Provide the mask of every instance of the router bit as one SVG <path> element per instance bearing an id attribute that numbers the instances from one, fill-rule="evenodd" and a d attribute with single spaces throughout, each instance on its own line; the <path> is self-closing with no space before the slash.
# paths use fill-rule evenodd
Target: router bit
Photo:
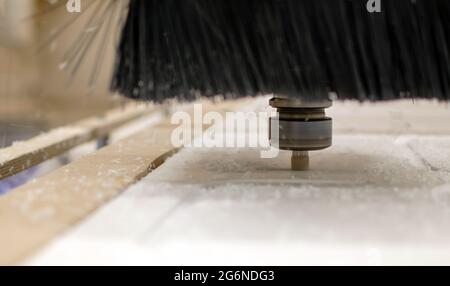
<path id="1" fill-rule="evenodd" d="M 315 151 L 325 149 L 332 145 L 332 119 L 326 116 L 325 109 L 332 106 L 332 101 L 328 99 L 324 100 L 303 100 L 280 96 L 276 96 L 270 100 L 270 106 L 277 108 L 277 115 L 270 118 L 269 131 L 269 139 L 271 145 L 282 150 L 286 150 L 293 151 L 291 161 L 291 169 L 297 171 L 304 171 L 309 169 L 309 151 Z"/>

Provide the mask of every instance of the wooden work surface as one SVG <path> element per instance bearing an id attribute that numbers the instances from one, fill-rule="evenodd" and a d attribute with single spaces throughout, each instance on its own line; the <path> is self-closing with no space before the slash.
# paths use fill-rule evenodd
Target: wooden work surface
<path id="1" fill-rule="evenodd" d="M 115 129 L 138 118 L 148 114 L 155 110 L 150 106 L 133 104 L 125 107 L 110 111 L 103 115 L 83 120 L 68 126 L 58 128 L 35 137 L 27 141 L 17 143 L 9 147 L 0 150 L 0 180 L 18 173 L 22 171 L 66 152 L 73 148 L 82 144 L 108 135 Z"/>
<path id="2" fill-rule="evenodd" d="M 289 171 L 289 153 L 282 153 L 280 157 L 272 160 L 259 159 L 259 149 L 186 149 L 174 156 L 165 164 L 147 176 L 150 171 L 175 151 L 168 142 L 172 126 L 165 121 L 137 135 L 88 156 L 27 185 L 0 199 L 0 264 L 22 263 L 40 248 L 39 254 L 26 262 L 33 264 L 300 264 L 408 263 L 446 263 L 450 252 L 448 225 L 448 193 L 450 181 L 448 121 L 450 114 L 445 106 L 423 102 L 413 107 L 407 102 L 370 106 L 348 103 L 338 104 L 331 110 L 335 117 L 335 144 L 331 149 L 312 154 L 312 170 L 303 174 Z M 223 111 L 247 108 L 252 111 L 256 104 L 249 102 L 219 104 L 208 109 Z M 262 99 L 257 105 L 262 106 L 268 99 Z M 128 189 L 143 176 L 147 177 Z M 114 196 L 118 199 L 106 205 Z"/>
<path id="3" fill-rule="evenodd" d="M 152 129 L 126 140 L 98 151 L 41 178 L 33 181 L 5 196 L 0 198 L 0 243 L 1 247 L 0 264 L 10 264 L 18 261 L 59 233 L 81 219 L 124 189 L 150 172 L 153 165 L 154 169 L 161 164 L 167 156 L 171 155 L 174 151 L 169 139 L 172 130 L 166 126 L 156 126 Z"/>
<path id="4" fill-rule="evenodd" d="M 275 159 L 261 159 L 258 148 L 189 148 L 181 150 L 160 167 L 81 223 L 56 240 L 26 263 L 34 265 L 288 265 L 341 264 L 345 265 L 412 264 L 450 264 L 450 137 L 448 132 L 449 112 L 445 106 L 431 103 L 422 103 L 412 106 L 410 101 L 379 105 L 363 106 L 337 103 L 333 109 L 336 124 L 333 148 L 311 153 L 311 169 L 306 172 L 294 172 L 289 169 L 290 152 L 283 152 Z"/>
<path id="5" fill-rule="evenodd" d="M 142 131 L 138 134 L 95 152 L 40 178 L 36 179 L 0 198 L 0 265 L 17 263 L 91 213 L 106 202 L 162 164 L 166 159 L 177 151 L 171 143 L 171 134 L 176 125 L 171 125 L 169 116 L 153 127 Z M 205 110 L 218 111 L 227 111 L 246 103 L 244 100 L 219 104 L 204 103 Z M 179 108 L 187 112 L 192 112 L 192 105 L 188 104 Z"/>

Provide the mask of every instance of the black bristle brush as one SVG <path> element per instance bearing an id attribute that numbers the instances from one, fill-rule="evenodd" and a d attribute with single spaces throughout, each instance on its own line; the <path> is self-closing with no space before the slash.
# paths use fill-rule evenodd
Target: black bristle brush
<path id="1" fill-rule="evenodd" d="M 158 101 L 173 98 L 192 100 L 199 94 L 206 96 L 229 95 L 235 97 L 270 93 L 283 94 L 294 97 L 315 98 L 326 97 L 330 91 L 337 93 L 339 99 L 351 99 L 376 101 L 403 98 L 436 98 L 442 100 L 449 99 L 450 79 L 450 0 L 381 0 L 381 13 L 369 13 L 366 0 L 130 0 L 127 20 L 124 24 L 117 54 L 117 61 L 111 89 L 131 98 Z"/>

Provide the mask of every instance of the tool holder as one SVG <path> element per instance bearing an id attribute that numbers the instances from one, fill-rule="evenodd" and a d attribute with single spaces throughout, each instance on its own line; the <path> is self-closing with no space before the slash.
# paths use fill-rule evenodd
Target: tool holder
<path id="1" fill-rule="evenodd" d="M 277 109 L 277 116 L 270 118 L 269 136 L 270 144 L 278 149 L 293 151 L 292 160 L 292 170 L 306 170 L 309 166 L 309 161 L 308 152 L 320 150 L 330 147 L 332 144 L 332 119 L 326 116 L 325 109 L 332 106 L 332 101 L 328 99 L 324 100 L 301 100 L 280 96 L 276 96 L 270 100 L 270 105 Z"/>

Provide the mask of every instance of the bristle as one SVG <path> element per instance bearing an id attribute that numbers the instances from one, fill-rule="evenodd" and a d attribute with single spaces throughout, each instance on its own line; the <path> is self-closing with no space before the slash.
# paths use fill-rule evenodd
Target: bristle
<path id="1" fill-rule="evenodd" d="M 112 89 L 130 98 L 160 101 L 170 98 L 193 99 L 198 93 L 206 96 L 229 94 L 240 96 L 274 93 L 304 98 L 326 98 L 331 91 L 336 92 L 340 99 L 377 100 L 388 100 L 406 97 L 449 99 L 450 77 L 450 0 L 412 0 L 381 1 L 382 13 L 368 13 L 366 0 L 194 0 L 130 0 L 129 12 L 121 37 Z"/>
<path id="2" fill-rule="evenodd" d="M 55 27 L 51 27 L 49 34 L 43 40 L 39 42 L 36 48 L 37 52 L 53 48 L 61 37 L 70 33 L 74 26 L 82 26 L 81 31 L 74 36 L 72 40 L 63 43 L 59 46 L 64 50 L 64 54 L 58 67 L 62 70 L 69 72 L 68 83 L 69 85 L 79 72 L 81 66 L 89 64 L 88 58 L 90 53 L 95 53 L 95 59 L 92 63 L 91 71 L 89 75 L 89 87 L 93 87 L 98 81 L 98 77 L 104 68 L 105 62 L 105 56 L 109 47 L 119 41 L 118 36 L 128 10 L 128 0 L 86 0 L 83 3 L 81 12 L 72 14 Z M 66 10 L 67 1 L 57 1 L 39 0 L 37 6 L 43 7 L 36 12 L 22 19 L 22 21 L 34 20 L 44 25 L 52 15 L 51 14 L 57 11 Z"/>

